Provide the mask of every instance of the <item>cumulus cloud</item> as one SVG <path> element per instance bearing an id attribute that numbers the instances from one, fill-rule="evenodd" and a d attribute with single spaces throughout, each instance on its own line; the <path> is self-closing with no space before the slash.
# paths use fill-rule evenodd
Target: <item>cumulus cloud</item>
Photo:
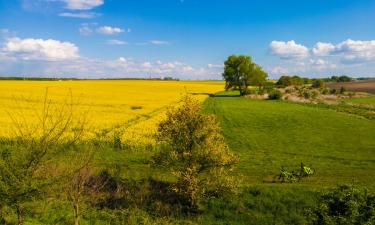
<path id="1" fill-rule="evenodd" d="M 347 40 L 342 42 L 336 45 L 334 51 L 331 53 L 341 55 L 343 56 L 342 62 L 345 63 L 358 63 L 375 60 L 375 40 L 365 41 L 357 40 L 357 41 L 349 39 Z"/>
<path id="2" fill-rule="evenodd" d="M 309 52 L 308 48 L 300 44 L 298 44 L 293 40 L 285 42 L 283 41 L 272 41 L 269 46 L 270 54 L 278 56 L 283 59 L 288 59 L 305 58 L 309 56 Z"/>
<path id="3" fill-rule="evenodd" d="M 346 64 L 361 63 L 368 61 L 372 61 L 375 60 L 375 40 L 364 41 L 360 40 L 354 40 L 348 39 L 344 41 L 335 45 L 331 43 L 324 43 L 318 42 L 312 50 L 315 55 L 324 56 L 337 56 L 341 57 L 341 62 Z"/>
<path id="4" fill-rule="evenodd" d="M 79 50 L 77 46 L 72 43 L 68 42 L 62 42 L 57 40 L 49 39 L 45 40 L 43 39 L 35 39 L 31 38 L 23 39 L 16 37 L 7 39 L 2 50 L 3 54 L 14 57 L 24 60 L 39 60 L 52 61 L 67 60 L 79 58 Z"/>
<path id="5" fill-rule="evenodd" d="M 63 12 L 65 13 L 60 13 L 59 16 L 64 17 L 70 17 L 74 18 L 89 19 L 94 18 L 99 16 L 102 14 L 91 12 L 81 12 L 75 13 L 67 12 Z"/>
<path id="6" fill-rule="evenodd" d="M 317 56 L 326 56 L 330 54 L 335 48 L 335 46 L 333 44 L 329 43 L 318 42 L 314 47 L 312 50 L 312 53 Z"/>
<path id="7" fill-rule="evenodd" d="M 309 65 L 314 69 L 319 70 L 328 70 L 337 68 L 337 65 L 333 63 L 326 61 L 322 59 L 315 59 L 317 60 L 312 59 L 309 61 Z"/>
<path id="8" fill-rule="evenodd" d="M 96 29 L 97 32 L 102 34 L 111 35 L 120 33 L 124 32 L 124 30 L 120 28 L 116 27 L 107 26 L 103 26 Z"/>
<path id="9" fill-rule="evenodd" d="M 205 67 L 194 67 L 188 64 L 177 61 L 164 62 L 160 60 L 154 61 L 138 61 L 131 58 L 120 57 L 113 60 L 96 59 L 80 57 L 78 48 L 73 43 L 49 39 L 48 40 L 27 38 L 29 39 L 17 38 L 8 39 L 0 49 L 0 72 L 17 76 L 35 76 L 52 77 L 56 76 L 67 77 L 94 78 L 108 77 L 112 78 L 121 77 L 135 77 L 146 78 L 151 76 L 156 77 L 171 76 L 179 78 L 198 79 L 216 79 L 220 78 L 221 69 Z"/>
<path id="10" fill-rule="evenodd" d="M 65 2 L 66 6 L 67 9 L 76 10 L 89 10 L 104 4 L 104 0 L 63 0 L 61 1 Z"/>

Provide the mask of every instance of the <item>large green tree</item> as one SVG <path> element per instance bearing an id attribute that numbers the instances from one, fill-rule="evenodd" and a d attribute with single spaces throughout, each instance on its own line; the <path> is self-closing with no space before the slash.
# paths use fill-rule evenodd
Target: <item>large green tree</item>
<path id="1" fill-rule="evenodd" d="M 239 56 L 235 55 L 230 55 L 224 63 L 225 67 L 224 68 L 223 78 L 225 79 L 226 83 L 226 90 L 231 88 L 235 88 L 239 90 L 241 95 L 245 95 L 247 90 L 249 86 L 262 86 L 266 80 L 268 74 L 258 65 L 253 62 L 251 57 L 242 55 Z"/>

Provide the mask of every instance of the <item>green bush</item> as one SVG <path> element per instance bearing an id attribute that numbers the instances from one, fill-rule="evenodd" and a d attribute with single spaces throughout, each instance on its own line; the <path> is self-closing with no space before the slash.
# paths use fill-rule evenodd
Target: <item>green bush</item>
<path id="1" fill-rule="evenodd" d="M 321 94 L 325 95 L 329 94 L 329 89 L 327 88 L 322 88 L 321 90 Z"/>
<path id="2" fill-rule="evenodd" d="M 268 99 L 271 100 L 278 100 L 282 99 L 283 94 L 278 90 L 273 90 L 270 94 L 269 92 L 269 96 Z"/>
<path id="3" fill-rule="evenodd" d="M 325 82 L 324 81 L 320 79 L 317 79 L 313 81 L 312 86 L 314 88 L 321 88 L 325 87 Z"/>
<path id="4" fill-rule="evenodd" d="M 308 91 L 304 91 L 303 93 L 303 97 L 306 99 L 310 99 L 312 96 L 310 92 Z"/>
<path id="5" fill-rule="evenodd" d="M 313 211 L 313 224 L 325 225 L 326 224 L 338 224 L 342 225 L 357 224 L 375 224 L 375 196 L 369 195 L 367 190 L 359 189 L 355 187 L 346 185 L 342 185 L 327 193 L 322 194 L 320 199 L 319 204 Z"/>
<path id="6" fill-rule="evenodd" d="M 340 89 L 340 92 L 338 93 L 343 94 L 346 92 L 346 89 L 342 86 Z"/>

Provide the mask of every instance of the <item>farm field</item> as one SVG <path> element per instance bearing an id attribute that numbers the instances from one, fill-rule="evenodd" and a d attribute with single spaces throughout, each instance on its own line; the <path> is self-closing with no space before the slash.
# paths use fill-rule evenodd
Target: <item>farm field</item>
<path id="1" fill-rule="evenodd" d="M 58 153 L 52 157 L 60 170 L 71 167 L 82 150 L 93 148 L 91 158 L 96 172 L 106 171 L 110 174 L 116 174 L 116 182 L 124 186 L 127 196 L 113 199 L 114 208 L 86 207 L 82 214 L 82 224 L 109 224 L 155 224 L 247 224 L 249 220 L 257 224 L 307 224 L 306 210 L 315 206 L 320 192 L 340 184 L 354 184 L 368 188 L 372 193 L 375 189 L 375 184 L 372 178 L 375 174 L 375 121 L 356 115 L 323 108 L 281 101 L 254 100 L 238 96 L 236 91 L 222 92 L 224 82 L 130 81 L 77 81 L 50 82 L 42 81 L 6 81 L 2 84 L 2 94 L 1 103 L 4 111 L 9 110 L 25 112 L 25 117 L 33 120 L 34 112 L 42 109 L 45 88 L 48 87 L 48 95 L 56 106 L 65 103 L 72 93 L 77 102 L 75 106 L 79 111 L 90 110 L 89 116 L 95 126 L 91 129 L 110 130 L 117 129 L 123 131 L 122 144 L 127 145 L 129 140 L 135 141 L 130 148 L 118 148 L 113 145 L 113 133 L 109 133 L 107 141 L 93 139 L 93 143 L 80 143 L 75 147 Z M 148 145 L 154 145 L 154 132 L 167 107 L 175 105 L 186 91 L 203 103 L 203 112 L 215 114 L 221 126 L 225 139 L 231 150 L 239 156 L 240 160 L 232 173 L 240 185 L 238 194 L 209 199 L 204 206 L 204 212 L 194 215 L 176 214 L 161 216 L 172 210 L 168 204 L 163 208 L 158 204 L 164 200 L 163 195 L 154 205 L 154 191 L 158 192 L 160 187 L 148 187 L 146 181 L 172 183 L 176 180 L 171 174 L 169 168 L 152 166 L 153 158 L 158 148 L 149 148 Z M 26 215 L 25 224 L 68 224 L 73 220 L 71 204 L 65 197 L 55 197 L 61 188 L 57 182 L 48 188 L 45 196 L 53 196 L 48 201 L 37 199 L 27 204 L 29 210 Z M 273 182 L 274 176 L 279 173 L 282 166 L 289 170 L 297 169 L 301 162 L 315 169 L 317 174 L 298 183 L 289 184 Z M 5 134 L 4 125 L 10 126 L 9 116 L 4 112 L 1 118 Z M 0 146 L 3 150 L 11 147 L 7 141 L 1 141 Z M 7 213 L 6 219 L 15 221 L 16 215 Z M 146 203 L 138 203 L 145 196 Z M 206 94 L 220 92 L 210 97 Z"/>
<path id="2" fill-rule="evenodd" d="M 342 87 L 350 91 L 363 92 L 375 93 L 375 80 L 369 80 L 367 81 L 363 81 L 347 82 L 329 83 L 326 85 L 330 88 L 334 88 L 339 89 Z"/>
<path id="3" fill-rule="evenodd" d="M 375 174 L 375 121 L 363 118 L 358 116 L 327 109 L 286 102 L 275 101 L 253 100 L 235 97 L 228 97 L 224 94 L 208 99 L 205 103 L 206 112 L 214 113 L 218 118 L 223 128 L 224 135 L 231 149 L 240 155 L 241 161 L 238 167 L 247 184 L 270 183 L 282 166 L 290 170 L 294 169 L 302 162 L 316 169 L 317 174 L 303 182 L 313 186 L 329 186 L 344 183 L 357 183 L 374 190 L 375 186 L 373 178 Z"/>
<path id="4" fill-rule="evenodd" d="M 124 141 L 132 142 L 129 144 L 149 144 L 153 141 L 147 138 L 154 129 L 157 122 L 160 118 L 167 107 L 176 103 L 184 94 L 189 93 L 194 94 L 198 99 L 203 100 L 206 98 L 208 93 L 213 93 L 223 90 L 223 82 L 209 81 L 156 81 L 134 80 L 91 80 L 86 81 L 0 81 L 0 136 L 11 135 L 13 123 L 8 113 L 15 117 L 20 117 L 29 123 L 33 122 L 42 109 L 45 94 L 54 106 L 73 103 L 74 109 L 78 113 L 87 113 L 89 123 L 93 131 L 102 130 L 106 132 L 110 132 L 114 129 L 121 129 Z"/>

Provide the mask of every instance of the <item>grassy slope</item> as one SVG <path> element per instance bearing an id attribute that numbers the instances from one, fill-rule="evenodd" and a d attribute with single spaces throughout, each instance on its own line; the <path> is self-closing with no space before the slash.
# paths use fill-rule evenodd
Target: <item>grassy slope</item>
<path id="1" fill-rule="evenodd" d="M 205 102 L 206 111 L 216 114 L 223 128 L 224 134 L 231 149 L 239 154 L 241 159 L 239 170 L 244 176 L 245 183 L 250 184 L 271 181 L 274 176 L 282 165 L 291 170 L 302 162 L 316 169 L 317 175 L 304 182 L 316 185 L 334 185 L 338 183 L 347 183 L 356 182 L 366 185 L 369 189 L 374 189 L 375 163 L 375 121 L 362 118 L 356 116 L 325 109 L 310 107 L 286 102 L 254 100 L 236 97 L 212 97 Z"/>
<path id="2" fill-rule="evenodd" d="M 371 97 L 362 98 L 350 99 L 344 100 L 347 102 L 359 104 L 368 105 L 375 105 L 375 96 L 369 96 Z"/>

